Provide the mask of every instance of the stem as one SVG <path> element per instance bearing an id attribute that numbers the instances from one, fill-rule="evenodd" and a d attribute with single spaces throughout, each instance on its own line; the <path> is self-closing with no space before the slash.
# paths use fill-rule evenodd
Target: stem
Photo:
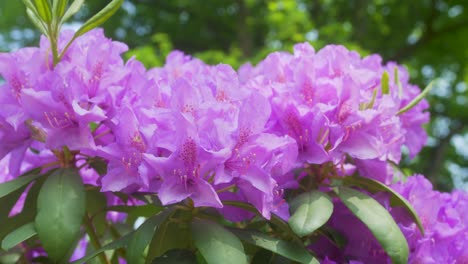
<path id="1" fill-rule="evenodd" d="M 57 30 L 56 28 L 52 29 L 51 24 L 47 24 L 47 29 L 49 33 L 49 41 L 51 46 L 53 57 L 53 66 L 55 67 L 56 65 L 59 61 L 58 47 L 57 42 L 58 38 L 57 37 Z"/>
<path id="2" fill-rule="evenodd" d="M 56 165 L 60 165 L 60 162 L 59 161 L 55 161 L 55 162 L 48 163 L 41 166 L 42 170 L 43 169 L 55 166 Z"/>
<path id="3" fill-rule="evenodd" d="M 76 36 L 74 36 L 67 44 L 64 49 L 63 49 L 61 53 L 58 57 L 59 60 L 61 60 L 65 54 L 65 53 L 72 43 L 76 38 Z"/>
<path id="4" fill-rule="evenodd" d="M 86 214 L 85 217 L 85 224 L 86 230 L 90 239 L 91 244 L 92 244 L 95 249 L 99 249 L 103 247 L 102 246 L 96 233 L 91 220 L 88 214 Z M 101 263 L 106 264 L 110 264 L 110 262 L 104 252 L 103 252 L 98 255 L 98 256 L 100 259 Z"/>
<path id="5" fill-rule="evenodd" d="M 236 184 L 231 184 L 233 185 L 228 186 L 217 191 L 215 192 L 220 193 L 227 191 L 228 191 L 233 188 L 236 187 Z"/>
<path id="6" fill-rule="evenodd" d="M 111 130 L 106 130 L 108 131 L 105 131 L 95 136 L 94 139 L 96 140 L 112 132 Z"/>

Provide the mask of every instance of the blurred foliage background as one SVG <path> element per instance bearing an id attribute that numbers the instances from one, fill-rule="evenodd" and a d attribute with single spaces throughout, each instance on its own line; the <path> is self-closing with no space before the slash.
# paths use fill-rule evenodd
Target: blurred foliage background
<path id="1" fill-rule="evenodd" d="M 428 98 L 431 104 L 432 122 L 426 126 L 430 138 L 422 153 L 414 160 L 404 159 L 403 164 L 409 173 L 421 173 L 426 175 L 439 190 L 468 189 L 468 125 L 468 55 L 468 1 L 460 0 L 289 0 L 126 0 L 120 10 L 104 27 L 108 36 L 127 43 L 131 49 L 126 56 L 135 56 L 149 67 L 163 65 L 166 54 L 174 49 L 182 50 L 212 64 L 223 62 L 237 67 L 248 60 L 255 63 L 273 50 L 291 50 L 293 43 L 309 41 L 317 50 L 329 43 L 341 44 L 364 55 L 375 53 L 381 54 L 385 61 L 396 61 L 407 66 L 411 74 L 412 82 L 424 88 L 431 80 L 436 80 L 434 88 Z M 17 0 L 11 1 L 1 0 L 0 5 L 0 51 L 11 51 L 27 45 L 37 45 L 39 35 L 26 17 L 22 1 Z M 75 28 L 84 20 L 105 6 L 108 0 L 87 0 L 84 7 L 66 27 Z"/>

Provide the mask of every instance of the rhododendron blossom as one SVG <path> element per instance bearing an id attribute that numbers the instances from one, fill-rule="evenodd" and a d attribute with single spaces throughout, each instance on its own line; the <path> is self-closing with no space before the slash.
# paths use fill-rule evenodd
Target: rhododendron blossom
<path id="1" fill-rule="evenodd" d="M 122 206 L 154 206 L 169 207 L 174 204 L 183 205 L 191 210 L 196 207 L 211 207 L 223 217 L 244 227 L 249 220 L 255 221 L 255 209 L 263 218 L 286 222 L 290 217 L 289 199 L 300 193 L 315 190 L 329 193 L 347 177 L 361 175 L 371 180 L 372 186 L 388 185 L 409 201 L 419 215 L 426 233 L 422 235 L 405 209 L 391 206 L 386 193 L 371 194 L 394 216 L 410 247 L 409 263 L 464 263 L 467 259 L 468 195 L 462 192 L 440 193 L 432 190 L 430 183 L 421 176 L 411 176 L 404 182 L 391 164 L 398 164 L 402 157 L 402 149 L 405 145 L 412 159 L 421 149 L 427 137 L 422 125 L 429 121 L 428 102 L 423 99 L 407 111 L 401 111 L 420 94 L 419 87 L 410 84 L 407 69 L 391 62 L 384 65 L 378 54 L 364 57 L 341 46 L 329 45 L 316 52 L 308 43 L 296 44 L 292 53 L 273 52 L 255 66 L 246 63 L 237 71 L 225 64 L 209 65 L 179 51 L 170 52 L 164 66 L 147 70 L 135 57 L 125 62 L 121 55 L 128 49 L 126 45 L 106 38 L 102 29 L 95 29 L 74 40 L 59 61 L 53 62 L 49 40 L 43 37 L 39 47 L 21 49 L 15 52 L 0 54 L 0 75 L 5 81 L 0 87 L 0 183 L 16 179 L 27 170 L 39 167 L 43 173 L 59 168 L 77 168 L 86 188 L 103 192 L 105 203 L 116 210 Z M 326 263 L 390 263 L 390 257 L 369 230 L 335 195 L 330 204 L 335 208 L 327 225 L 346 237 L 348 244 L 341 248 L 322 237 L 309 246 Z M 58 48 L 62 51 L 75 33 L 65 30 L 59 37 Z M 108 222 L 122 222 L 126 217 L 124 212 L 106 212 Z M 85 236 L 80 242 L 73 259 L 81 257 L 88 241 Z M 27 254 L 36 256 L 44 253 L 41 247 L 29 250 Z M 10 212 L 15 215 L 21 211 L 19 202 Z"/>

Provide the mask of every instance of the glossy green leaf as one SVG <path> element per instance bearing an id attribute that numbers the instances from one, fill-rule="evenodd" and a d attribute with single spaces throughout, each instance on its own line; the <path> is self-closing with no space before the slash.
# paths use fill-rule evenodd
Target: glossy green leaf
<path id="1" fill-rule="evenodd" d="M 36 232 L 33 221 L 29 223 L 20 227 L 9 234 L 3 239 L 2 244 L 2 248 L 7 251 L 22 242 L 36 235 Z"/>
<path id="2" fill-rule="evenodd" d="M 161 256 L 154 259 L 151 263 L 152 264 L 197 264 L 196 256 L 195 255 L 192 251 L 184 249 L 173 249 L 168 251 Z"/>
<path id="3" fill-rule="evenodd" d="M 132 231 L 126 234 L 120 238 L 108 244 L 104 245 L 104 246 L 89 253 L 85 256 L 82 258 L 72 262 L 71 264 L 77 264 L 86 263 L 101 253 L 107 251 L 125 247 L 130 245 L 131 241 L 132 241 L 135 234 L 139 229 L 138 230 Z M 172 211 L 172 209 L 168 209 L 155 216 L 153 216 L 151 221 L 156 221 L 158 222 L 162 220 L 160 219 L 164 219 L 170 215 Z M 140 234 L 139 237 L 141 237 Z"/>
<path id="4" fill-rule="evenodd" d="M 77 169 L 59 169 L 48 178 L 44 184 L 39 194 L 37 203 L 38 211 L 37 215 L 35 219 L 36 230 L 44 248 L 50 257 L 55 260 L 60 260 L 69 250 L 72 246 L 79 232 L 82 221 L 85 214 L 86 200 L 84 186 Z"/>
<path id="5" fill-rule="evenodd" d="M 100 192 L 98 188 L 94 188 L 88 189 L 87 187 L 86 194 L 86 211 L 91 218 L 92 223 L 98 235 L 102 235 L 105 231 L 107 227 L 106 211 L 105 210 L 107 206 L 107 199 L 104 193 Z"/>
<path id="6" fill-rule="evenodd" d="M 382 94 L 389 94 L 390 92 L 389 79 L 389 75 L 387 71 L 383 71 L 385 72 L 382 74 L 381 82 L 381 86 Z"/>
<path id="7" fill-rule="evenodd" d="M 298 236 L 305 236 L 310 234 L 325 224 L 331 216 L 333 209 L 333 204 L 331 198 L 325 193 L 318 191 L 312 191 L 307 193 L 304 193 L 296 197 L 290 204 L 290 208 L 291 216 L 288 221 L 291 228 Z"/>
<path id="8" fill-rule="evenodd" d="M 347 244 L 347 240 L 345 236 L 343 234 L 336 230 L 328 226 L 323 226 L 319 229 L 319 233 L 327 238 L 328 240 L 339 248 L 344 248 Z"/>
<path id="9" fill-rule="evenodd" d="M 222 203 L 226 206 L 232 206 L 243 209 L 250 212 L 255 213 L 258 215 L 261 215 L 255 207 L 254 207 L 250 204 L 244 202 L 236 201 L 232 201 L 226 200 Z M 291 233 L 291 229 L 288 224 L 282 219 L 273 213 L 271 216 L 270 222 L 277 226 L 278 227 L 282 230 L 287 233 Z"/>
<path id="10" fill-rule="evenodd" d="M 49 23 L 52 21 L 52 16 L 50 2 L 49 4 L 48 0 L 34 0 L 34 4 L 36 8 L 37 12 L 44 22 Z"/>
<path id="11" fill-rule="evenodd" d="M 130 263 L 145 263 L 143 255 L 144 250 L 149 244 L 156 230 L 167 218 L 173 211 L 170 209 L 162 212 L 150 218 L 141 225 L 134 233 L 129 243 L 127 250 L 127 261 Z"/>
<path id="12" fill-rule="evenodd" d="M 320 262 L 310 254 L 302 245 L 272 237 L 270 237 L 262 233 L 256 231 L 252 231 L 236 229 L 231 231 L 239 237 L 239 238 L 246 242 L 273 252 L 287 258 L 301 263 L 308 264 L 317 264 Z"/>
<path id="13" fill-rule="evenodd" d="M 0 198 L 0 205 L 1 203 L 0 210 L 0 223 L 4 223 L 5 220 L 8 219 L 10 213 L 13 208 L 18 201 L 21 196 L 26 189 L 27 186 L 22 186 L 24 187 L 20 188 L 9 194 L 4 197 Z M 1 241 L 1 236 L 0 239 Z"/>
<path id="14" fill-rule="evenodd" d="M 102 247 L 87 254 L 87 255 L 80 259 L 74 261 L 69 264 L 79 264 L 86 263 L 101 253 L 107 251 L 125 247 L 129 242 L 132 238 L 133 232 L 131 232 L 112 242 L 103 246 Z"/>
<path id="15" fill-rule="evenodd" d="M 0 184 L 0 198 L 1 198 L 25 186 L 31 182 L 41 176 L 37 174 L 40 173 L 41 168 L 36 168 L 36 169 L 29 171 L 17 178 L 13 180 Z"/>
<path id="16" fill-rule="evenodd" d="M 432 90 L 433 84 L 434 82 L 432 81 L 419 95 L 415 97 L 412 101 L 402 108 L 401 108 L 397 114 L 398 115 L 402 114 L 406 112 L 412 108 L 416 105 Z"/>
<path id="17" fill-rule="evenodd" d="M 47 172 L 44 176 L 35 181 L 29 190 L 25 200 L 23 209 L 21 213 L 10 218 L 2 219 L 0 231 L 0 241 L 8 234 L 12 232 L 16 229 L 30 222 L 33 222 L 36 215 L 37 209 L 37 197 L 40 190 L 43 184 L 50 172 Z M 9 196 L 3 198 L 11 197 Z M 3 204 L 1 207 L 3 208 Z"/>
<path id="18" fill-rule="evenodd" d="M 99 26 L 109 19 L 115 12 L 119 9 L 123 2 L 123 0 L 112 0 L 110 3 L 99 12 L 83 24 L 78 30 L 75 34 L 74 38 L 75 38 L 82 35 L 91 30 Z"/>
<path id="19" fill-rule="evenodd" d="M 52 8 L 54 17 L 58 19 L 59 20 L 61 19 L 65 12 L 68 4 L 68 0 L 53 0 L 53 3 Z"/>
<path id="20" fill-rule="evenodd" d="M 84 0 L 74 0 L 65 13 L 62 18 L 62 23 L 66 21 L 80 10 L 84 2 Z"/>
<path id="21" fill-rule="evenodd" d="M 368 178 L 357 176 L 352 176 L 348 177 L 345 177 L 343 181 L 345 185 L 359 187 L 371 192 L 375 193 L 376 192 L 386 192 L 391 195 L 390 200 L 392 206 L 400 206 L 405 208 L 411 216 L 413 220 L 417 225 L 423 235 L 424 235 L 424 229 L 418 215 L 410 203 L 402 196 L 386 185 L 378 181 Z"/>
<path id="22" fill-rule="evenodd" d="M 375 200 L 367 195 L 353 189 L 342 186 L 333 189 L 340 199 L 351 212 L 355 215 L 366 225 L 376 238 L 382 247 L 392 260 L 393 264 L 406 264 L 408 260 L 409 251 L 407 242 L 404 236 L 392 217 L 386 209 Z"/>
<path id="23" fill-rule="evenodd" d="M 179 223 L 170 221 L 166 221 L 157 229 L 151 241 L 148 253 L 147 263 L 151 263 L 148 261 L 160 256 L 161 256 L 166 252 L 173 249 L 179 249 L 186 248 L 190 247 L 191 236 L 189 226 Z"/>
<path id="24" fill-rule="evenodd" d="M 218 224 L 214 222 L 196 219 L 192 223 L 192 236 L 195 244 L 207 262 L 209 264 L 216 264 L 220 263 L 227 264 L 242 264 L 247 263 L 247 258 L 244 252 L 243 246 L 240 240 L 233 234 Z"/>

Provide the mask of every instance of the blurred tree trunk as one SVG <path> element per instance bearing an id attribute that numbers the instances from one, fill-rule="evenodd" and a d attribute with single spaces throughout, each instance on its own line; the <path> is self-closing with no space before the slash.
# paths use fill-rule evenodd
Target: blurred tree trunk
<path id="1" fill-rule="evenodd" d="M 248 58 L 252 55 L 253 43 L 251 28 L 248 22 L 250 15 L 249 9 L 244 0 L 236 0 L 239 9 L 238 13 L 237 30 L 237 36 L 239 44 L 242 54 L 244 58 Z"/>

